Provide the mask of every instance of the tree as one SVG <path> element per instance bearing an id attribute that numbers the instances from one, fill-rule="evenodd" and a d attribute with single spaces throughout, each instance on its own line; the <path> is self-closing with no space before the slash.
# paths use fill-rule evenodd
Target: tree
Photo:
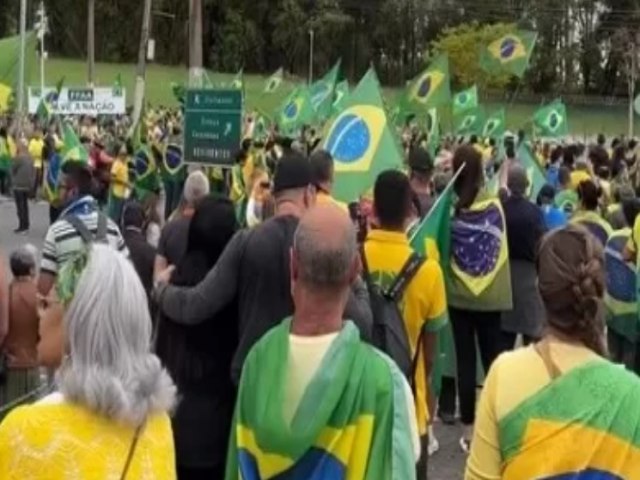
<path id="1" fill-rule="evenodd" d="M 433 56 L 442 53 L 448 53 L 451 72 L 454 83 L 460 88 L 476 84 L 482 89 L 490 88 L 503 89 L 508 86 L 512 78 L 508 73 L 486 72 L 480 67 L 479 60 L 481 47 L 489 44 L 501 36 L 513 31 L 515 26 L 511 24 L 500 23 L 491 25 L 483 25 L 473 22 L 446 29 L 438 39 L 432 43 Z"/>

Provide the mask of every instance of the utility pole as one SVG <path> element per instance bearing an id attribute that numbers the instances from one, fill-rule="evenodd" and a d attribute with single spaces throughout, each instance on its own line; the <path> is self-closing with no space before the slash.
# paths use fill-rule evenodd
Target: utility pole
<path id="1" fill-rule="evenodd" d="M 203 49 L 202 0 L 189 0 L 189 85 L 192 87 L 201 87 L 203 78 Z"/>
<path id="2" fill-rule="evenodd" d="M 134 106 L 132 122 L 129 133 L 129 135 L 133 135 L 133 131 L 140 120 L 145 94 L 146 59 L 151 23 L 152 0 L 144 0 L 143 15 L 142 19 L 141 34 L 138 56 L 138 62 L 136 70 L 136 79 L 134 97 Z"/>
<path id="3" fill-rule="evenodd" d="M 89 87 L 94 87 L 95 65 L 95 0 L 88 0 L 87 34 L 87 61 L 88 75 L 87 82 Z"/>
<path id="4" fill-rule="evenodd" d="M 42 0 L 36 13 L 38 18 L 35 28 L 37 32 L 37 37 L 39 41 L 40 51 L 40 90 L 42 95 L 44 95 L 45 85 L 45 62 L 47 54 L 45 47 L 45 37 L 48 32 L 48 20 L 45 9 L 44 3 Z"/>
<path id="5" fill-rule="evenodd" d="M 309 31 L 310 39 L 310 47 L 309 70 L 309 84 L 310 86 L 313 82 L 313 77 L 314 73 L 313 69 L 314 55 L 314 47 L 315 33 L 312 27 Z"/>
<path id="6" fill-rule="evenodd" d="M 24 116 L 25 112 L 24 95 L 25 85 L 25 67 L 26 45 L 26 27 L 27 5 L 27 0 L 21 0 L 20 7 L 20 45 L 19 66 L 17 92 L 17 105 L 20 116 Z"/>

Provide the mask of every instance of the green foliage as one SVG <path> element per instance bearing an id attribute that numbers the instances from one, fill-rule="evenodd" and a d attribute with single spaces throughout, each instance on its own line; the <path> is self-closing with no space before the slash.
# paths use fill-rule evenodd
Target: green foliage
<path id="1" fill-rule="evenodd" d="M 448 53 L 452 78 L 457 88 L 462 88 L 477 84 L 481 91 L 488 88 L 497 89 L 503 89 L 509 85 L 512 77 L 507 73 L 496 74 L 486 72 L 479 67 L 480 48 L 487 45 L 492 41 L 514 30 L 516 25 L 503 23 L 482 25 L 475 22 L 463 24 L 444 30 L 439 38 L 431 44 L 435 56 L 441 53 Z"/>

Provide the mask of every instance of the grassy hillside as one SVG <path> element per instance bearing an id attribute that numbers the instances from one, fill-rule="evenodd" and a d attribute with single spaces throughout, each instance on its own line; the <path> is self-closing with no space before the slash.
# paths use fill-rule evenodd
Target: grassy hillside
<path id="1" fill-rule="evenodd" d="M 574 136 L 591 136 L 599 132 L 604 132 L 611 135 L 625 133 L 627 129 L 627 116 L 625 108 L 603 106 L 598 108 L 590 107 L 569 107 L 569 124 Z M 185 67 L 172 67 L 152 64 L 147 69 L 147 98 L 154 104 L 174 105 L 175 101 L 170 89 L 171 82 L 186 82 L 187 74 Z M 246 101 L 249 108 L 257 107 L 270 115 L 286 96 L 296 84 L 289 81 L 285 82 L 276 93 L 269 95 L 262 94 L 265 82 L 265 76 L 245 75 L 245 85 Z M 52 59 L 47 62 L 47 83 L 52 86 L 64 74 L 66 86 L 75 86 L 84 85 L 86 81 L 86 64 L 81 60 Z M 102 86 L 112 85 L 119 72 L 128 95 L 128 103 L 132 102 L 135 68 L 133 64 L 113 64 L 99 63 L 96 69 L 96 84 Z M 538 106 L 516 103 L 507 107 L 507 122 L 510 128 L 515 129 L 526 123 Z M 217 74 L 209 74 L 213 82 L 230 82 L 234 74 Z M 395 89 L 385 89 L 384 94 L 390 104 L 399 92 Z M 449 115 L 445 114 L 443 118 L 443 126 L 446 131 L 451 128 Z M 489 113 L 502 105 L 484 104 Z M 636 134 L 640 134 L 640 117 L 636 123 Z M 32 80 L 38 79 L 38 73 L 36 68 L 32 76 Z"/>

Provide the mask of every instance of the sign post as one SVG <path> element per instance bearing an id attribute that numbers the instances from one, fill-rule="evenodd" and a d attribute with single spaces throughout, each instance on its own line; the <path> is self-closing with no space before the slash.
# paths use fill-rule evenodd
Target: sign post
<path id="1" fill-rule="evenodd" d="M 243 100 L 241 90 L 225 90 L 195 89 L 187 91 L 185 106 L 184 133 L 184 158 L 187 163 L 196 163 L 214 166 L 232 167 L 234 162 L 234 154 L 239 148 L 241 140 L 242 128 Z"/>

